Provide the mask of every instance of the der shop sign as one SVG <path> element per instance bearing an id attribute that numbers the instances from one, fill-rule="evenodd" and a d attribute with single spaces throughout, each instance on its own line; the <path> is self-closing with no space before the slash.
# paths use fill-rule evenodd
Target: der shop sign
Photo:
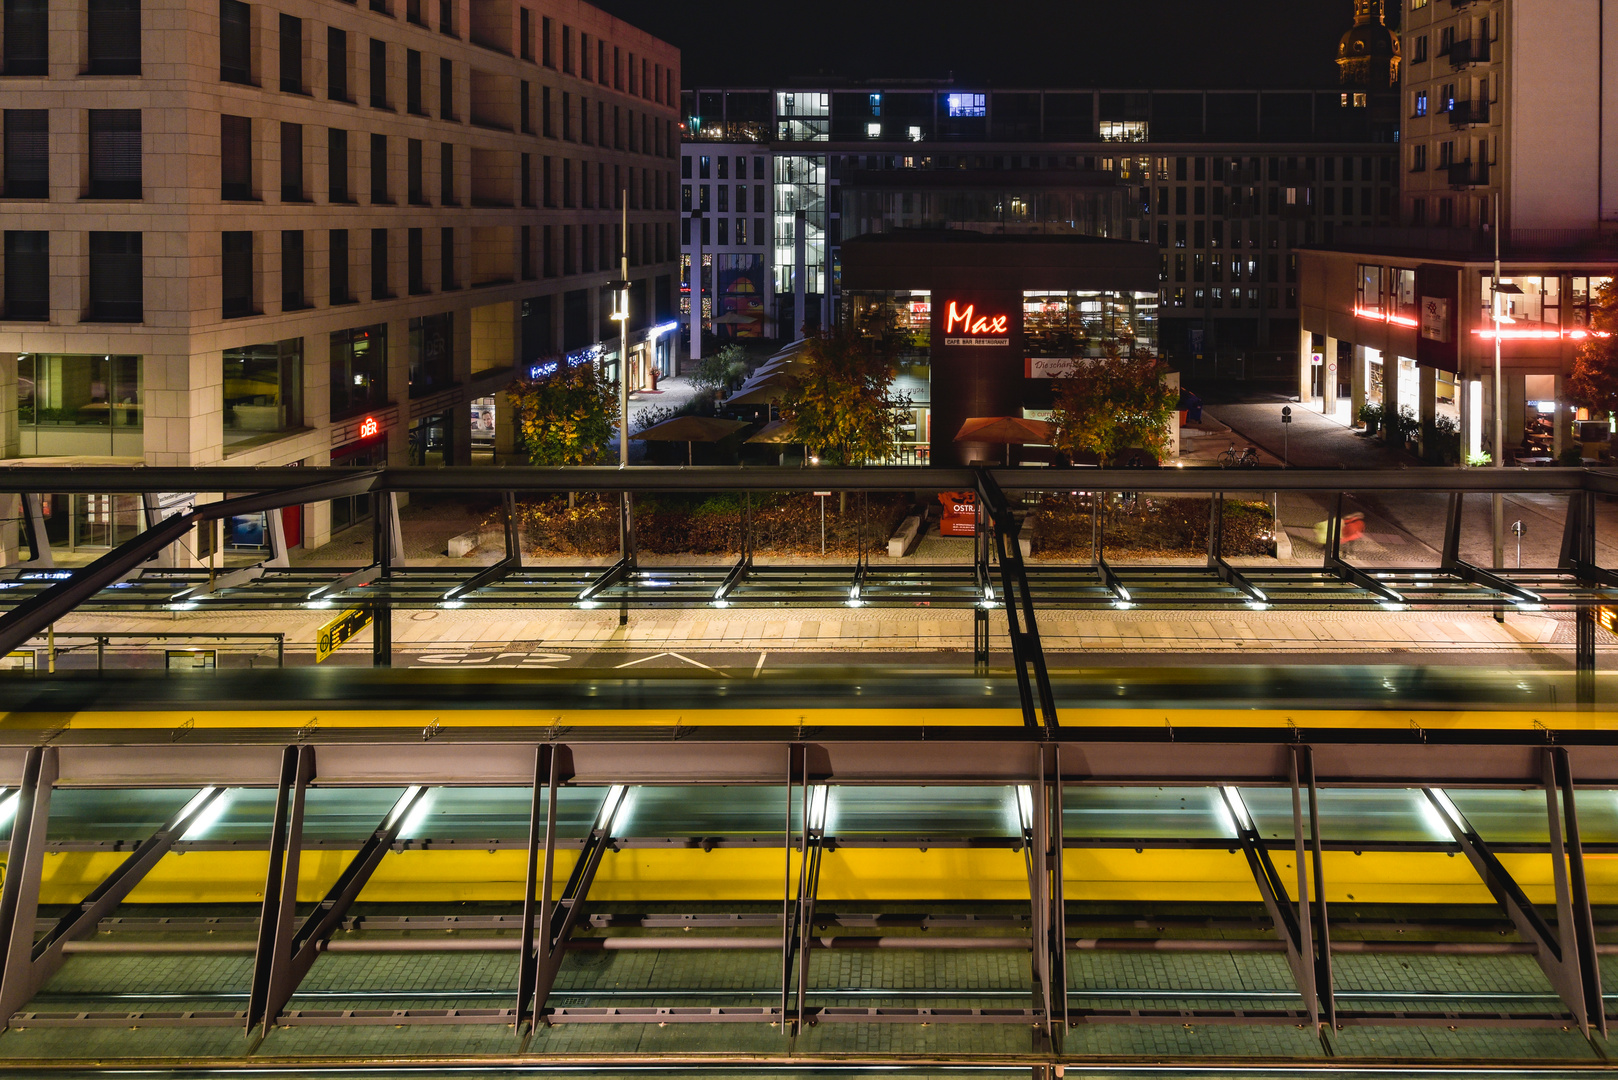
<path id="1" fill-rule="evenodd" d="M 944 346 L 1008 346 L 1010 342 L 1010 317 L 1006 314 L 978 313 L 975 304 L 961 306 L 958 301 L 950 300 L 945 311 Z"/>

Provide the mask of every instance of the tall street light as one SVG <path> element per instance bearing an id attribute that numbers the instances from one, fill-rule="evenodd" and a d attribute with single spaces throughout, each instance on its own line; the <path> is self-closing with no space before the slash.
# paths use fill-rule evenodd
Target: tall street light
<path id="1" fill-rule="evenodd" d="M 1497 192 L 1494 197 L 1494 230 L 1495 254 L 1491 293 L 1491 314 L 1494 344 L 1494 463 L 1495 468 L 1505 468 L 1503 415 L 1502 325 L 1515 322 L 1502 310 L 1502 296 L 1521 293 L 1521 289 L 1514 284 L 1502 284 L 1500 196 Z M 1491 496 L 1493 564 L 1494 569 L 1503 569 L 1504 525 L 1503 495 L 1497 491 Z M 1503 610 L 1497 609 L 1497 619 L 1503 617 Z"/>

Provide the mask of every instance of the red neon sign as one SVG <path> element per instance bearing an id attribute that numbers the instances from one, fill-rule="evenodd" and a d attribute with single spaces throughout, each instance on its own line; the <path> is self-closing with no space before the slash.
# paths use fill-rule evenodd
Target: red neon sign
<path id="1" fill-rule="evenodd" d="M 378 434 L 380 430 L 379 422 L 373 417 L 367 417 L 361 423 L 359 429 L 359 438 L 366 438 L 374 436 Z"/>
<path id="2" fill-rule="evenodd" d="M 992 316 L 976 316 L 975 305 L 968 305 L 962 311 L 956 301 L 950 301 L 947 308 L 945 334 L 961 333 L 975 337 L 992 336 L 1004 336 L 1009 334 L 1009 316 L 1004 314 Z"/>

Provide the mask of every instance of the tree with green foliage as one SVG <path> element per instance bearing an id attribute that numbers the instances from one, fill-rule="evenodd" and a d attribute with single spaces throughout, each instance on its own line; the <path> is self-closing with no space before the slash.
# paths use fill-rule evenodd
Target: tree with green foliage
<path id="1" fill-rule="evenodd" d="M 699 391 L 707 393 L 736 385 L 745 372 L 747 355 L 744 349 L 736 344 L 729 344 L 699 359 L 690 375 L 691 382 Z"/>
<path id="2" fill-rule="evenodd" d="M 1116 342 L 1109 342 L 1103 356 L 1077 359 L 1073 376 L 1056 381 L 1053 446 L 1070 458 L 1091 453 L 1104 462 L 1116 460 L 1125 450 L 1141 449 L 1161 459 L 1169 449 L 1169 427 L 1177 410 L 1178 393 L 1164 378 L 1169 368 L 1150 353 L 1136 347 L 1129 356 Z"/>
<path id="3" fill-rule="evenodd" d="M 518 421 L 518 438 L 534 466 L 568 466 L 597 464 L 603 460 L 618 423 L 618 383 L 606 379 L 598 365 L 587 361 L 575 364 L 559 357 L 537 364 L 538 376 L 513 383 L 507 390 Z"/>
<path id="4" fill-rule="evenodd" d="M 1579 347 L 1566 388 L 1567 403 L 1590 410 L 1592 418 L 1603 419 L 1618 411 L 1618 290 L 1610 281 L 1598 289 L 1591 306 L 1591 334 Z"/>
<path id="5" fill-rule="evenodd" d="M 857 465 L 880 462 L 889 456 L 898 440 L 901 412 L 910 402 L 894 391 L 895 371 L 889 353 L 852 334 L 834 333 L 812 338 L 803 353 L 804 367 L 797 386 L 789 390 L 780 403 L 780 416 L 794 425 L 797 439 L 822 460 L 832 465 Z"/>

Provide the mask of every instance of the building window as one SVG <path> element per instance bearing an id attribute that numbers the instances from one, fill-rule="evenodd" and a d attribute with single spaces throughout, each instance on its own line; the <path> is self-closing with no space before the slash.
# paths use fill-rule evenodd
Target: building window
<path id="1" fill-rule="evenodd" d="M 440 119 L 451 121 L 456 120 L 454 106 L 454 69 L 453 62 L 448 58 L 440 60 Z"/>
<path id="2" fill-rule="evenodd" d="M 519 130 L 524 133 L 533 134 L 531 111 L 531 87 L 528 81 L 524 80 L 519 83 Z"/>
<path id="3" fill-rule="evenodd" d="M 1414 37 L 1412 63 L 1418 63 L 1425 62 L 1428 58 L 1428 36 L 1424 34 Z"/>
<path id="4" fill-rule="evenodd" d="M 371 229 L 371 297 L 372 301 L 392 298 L 392 294 L 389 288 L 389 256 L 388 229 Z"/>
<path id="5" fill-rule="evenodd" d="M 335 306 L 354 302 L 349 285 L 349 238 L 347 230 L 329 230 L 329 285 L 330 303 Z"/>
<path id="6" fill-rule="evenodd" d="M 44 231 L 6 231 L 4 238 L 4 318 L 9 321 L 48 321 L 50 317 L 49 233 Z"/>
<path id="7" fill-rule="evenodd" d="M 425 116 L 422 87 L 422 54 L 416 50 L 406 50 L 407 62 L 406 76 L 407 84 L 407 110 L 411 115 Z"/>
<path id="8" fill-rule="evenodd" d="M 274 343 L 257 344 L 223 351 L 224 442 L 227 446 L 264 438 L 265 434 L 298 429 L 302 424 L 303 338 L 298 338 Z"/>
<path id="9" fill-rule="evenodd" d="M 328 130 L 328 200 L 333 203 L 348 203 L 352 201 L 349 185 L 348 135 L 347 130 L 332 128 Z"/>
<path id="10" fill-rule="evenodd" d="M 554 69 L 555 65 L 553 46 L 553 20 L 548 17 L 541 17 L 541 61 L 544 66 Z"/>
<path id="11" fill-rule="evenodd" d="M 42 76 L 48 74 L 48 11 L 47 0 L 4 0 L 3 31 L 3 62 L 5 75 L 26 76 Z"/>
<path id="12" fill-rule="evenodd" d="M 388 139 L 386 135 L 372 134 L 370 138 L 370 200 L 372 204 L 386 205 L 390 203 L 388 191 Z"/>
<path id="13" fill-rule="evenodd" d="M 1371 315 L 1379 316 L 1384 314 L 1384 297 L 1383 284 L 1385 271 L 1383 267 L 1375 265 L 1359 264 L 1357 278 L 1357 303 L 1359 310 Z"/>
<path id="14" fill-rule="evenodd" d="M 440 289 L 446 291 L 458 289 L 456 266 L 455 231 L 453 227 L 441 228 L 440 255 Z"/>
<path id="15" fill-rule="evenodd" d="M 440 0 L 439 7 L 439 32 L 443 35 L 451 37 L 458 36 L 455 24 L 456 5 L 455 0 Z"/>
<path id="16" fill-rule="evenodd" d="M 249 5 L 238 0 L 220 0 L 220 77 L 222 81 L 252 85 L 251 48 L 251 17 Z"/>
<path id="17" fill-rule="evenodd" d="M 304 94 L 302 39 L 302 20 L 282 13 L 279 17 L 279 54 L 280 86 L 281 92 Z"/>
<path id="18" fill-rule="evenodd" d="M 300 231 L 283 231 L 281 235 L 282 247 L 282 311 L 294 311 L 306 308 L 304 232 Z"/>
<path id="19" fill-rule="evenodd" d="M 222 306 L 224 318 L 237 318 L 257 314 L 253 300 L 253 233 L 245 231 L 231 231 L 222 233 Z"/>
<path id="20" fill-rule="evenodd" d="M 456 206 L 455 191 L 455 169 L 454 148 L 452 144 L 444 143 L 441 147 L 441 205 L 448 206 Z"/>
<path id="21" fill-rule="evenodd" d="M 454 385 L 453 340 L 453 313 L 446 313 L 409 320 L 409 393 L 412 398 L 426 396 Z"/>
<path id="22" fill-rule="evenodd" d="M 423 180 L 423 142 L 418 139 L 408 139 L 407 144 L 407 200 L 412 205 L 426 205 Z"/>
<path id="23" fill-rule="evenodd" d="M 139 75 L 141 71 L 141 36 L 140 0 L 89 0 L 87 12 L 88 48 L 88 75 Z"/>
<path id="24" fill-rule="evenodd" d="M 335 101 L 350 102 L 348 74 L 348 36 L 346 31 L 330 26 L 327 32 L 327 62 L 328 98 Z"/>
<path id="25" fill-rule="evenodd" d="M 3 115 L 4 133 L 4 198 L 44 199 L 49 197 L 48 152 L 48 110 L 6 110 Z"/>
<path id="26" fill-rule="evenodd" d="M 427 293 L 424 272 L 424 237 L 422 228 L 410 228 L 407 233 L 407 285 L 410 295 L 422 295 Z"/>
<path id="27" fill-rule="evenodd" d="M 89 110 L 89 197 L 94 198 L 121 199 L 140 199 L 141 193 L 141 110 Z"/>
<path id="28" fill-rule="evenodd" d="M 387 50 L 386 43 L 377 39 L 370 39 L 369 57 L 370 61 L 370 107 L 380 109 L 389 109 L 387 82 Z"/>
<path id="29" fill-rule="evenodd" d="M 138 232 L 91 232 L 89 236 L 89 292 L 88 321 L 140 323 L 143 319 L 143 291 L 142 234 Z"/>
<path id="30" fill-rule="evenodd" d="M 18 417 L 24 456 L 53 456 L 69 454 L 141 454 L 142 446 L 141 357 L 130 356 L 22 354 L 18 359 Z M 133 434 L 132 440 L 119 437 Z"/>
<path id="31" fill-rule="evenodd" d="M 1427 167 L 1427 146 L 1423 144 L 1414 144 L 1411 149 L 1411 172 L 1424 172 Z"/>
<path id="32" fill-rule="evenodd" d="M 303 128 L 300 124 L 281 123 L 280 128 L 281 154 L 281 198 L 283 202 L 306 202 L 304 190 Z"/>
<path id="33" fill-rule="evenodd" d="M 341 419 L 387 404 L 386 367 L 386 324 L 333 332 L 330 337 L 331 417 Z"/>
<path id="34" fill-rule="evenodd" d="M 1415 91 L 1414 98 L 1414 111 L 1413 115 L 1416 117 L 1424 117 L 1428 115 L 1428 92 L 1424 90 Z"/>

